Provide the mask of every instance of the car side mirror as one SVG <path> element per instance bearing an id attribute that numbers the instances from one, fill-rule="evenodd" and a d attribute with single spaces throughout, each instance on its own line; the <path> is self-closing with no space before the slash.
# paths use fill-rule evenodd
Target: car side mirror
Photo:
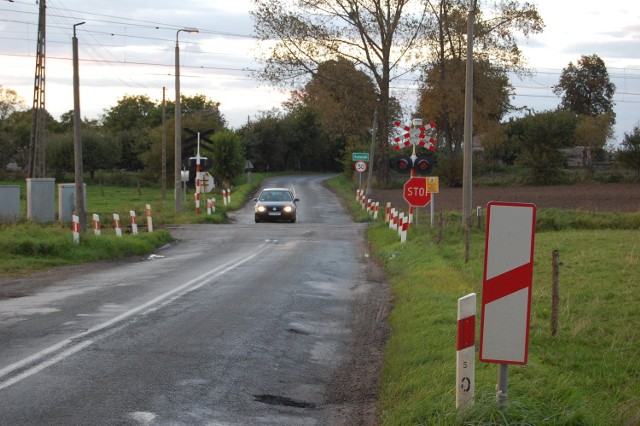
<path id="1" fill-rule="evenodd" d="M 294 200 L 294 204 L 296 202 L 298 202 L 301 200 L 299 198 L 295 198 Z"/>

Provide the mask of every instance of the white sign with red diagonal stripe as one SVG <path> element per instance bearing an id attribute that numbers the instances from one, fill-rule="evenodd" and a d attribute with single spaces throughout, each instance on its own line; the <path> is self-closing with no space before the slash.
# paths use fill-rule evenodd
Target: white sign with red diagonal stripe
<path id="1" fill-rule="evenodd" d="M 479 357 L 481 361 L 505 364 L 526 364 L 528 356 L 528 343 L 533 263 L 536 207 L 532 204 L 491 202 L 488 206 L 482 301 L 482 313 Z"/>

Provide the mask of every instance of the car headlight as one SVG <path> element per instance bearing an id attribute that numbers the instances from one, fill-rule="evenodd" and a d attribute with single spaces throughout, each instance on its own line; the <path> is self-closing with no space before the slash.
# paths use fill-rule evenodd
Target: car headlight
<path id="1" fill-rule="evenodd" d="M 261 213 L 266 211 L 266 208 L 265 207 L 261 205 L 262 206 L 257 206 L 255 210 L 256 210 L 256 211 Z"/>
<path id="2" fill-rule="evenodd" d="M 283 210 L 283 211 L 287 213 L 291 213 L 293 211 L 293 207 L 289 206 L 285 206 Z"/>

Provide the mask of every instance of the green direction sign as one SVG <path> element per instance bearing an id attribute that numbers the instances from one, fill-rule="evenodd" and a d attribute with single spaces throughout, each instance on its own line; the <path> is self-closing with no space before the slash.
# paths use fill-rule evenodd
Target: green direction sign
<path id="1" fill-rule="evenodd" d="M 354 152 L 353 154 L 352 152 L 352 161 L 363 161 L 368 162 L 369 160 L 369 153 L 358 153 Z"/>

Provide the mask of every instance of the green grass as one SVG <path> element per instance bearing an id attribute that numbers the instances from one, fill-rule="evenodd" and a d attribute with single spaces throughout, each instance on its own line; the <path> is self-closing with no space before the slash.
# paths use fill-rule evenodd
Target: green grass
<path id="1" fill-rule="evenodd" d="M 478 295 L 478 312 L 481 299 L 484 246 L 484 231 L 473 229 L 469 262 L 464 263 L 464 245 L 459 214 L 447 214 L 441 242 L 437 243 L 437 233 L 426 225 L 412 228 L 405 245 L 385 224 L 372 223 L 368 231 L 373 256 L 385 267 L 393 295 L 393 307 L 389 319 L 391 333 L 386 346 L 378 410 L 382 425 L 637 425 L 640 421 L 640 234 L 637 214 L 597 214 L 539 210 L 536 238 L 529 358 L 527 366 L 509 366 L 509 398 L 505 411 L 499 411 L 495 398 L 498 365 L 476 362 L 476 402 L 462 418 L 455 410 L 455 344 L 457 299 L 473 291 Z M 551 257 L 553 249 L 560 252 L 560 326 L 557 336 L 551 336 Z M 349 204 L 357 205 L 348 184 L 342 193 Z"/>
<path id="2" fill-rule="evenodd" d="M 74 244 L 69 224 L 35 224 L 23 218 L 18 224 L 0 224 L 0 275 L 22 274 L 51 267 L 109 259 L 115 259 L 147 253 L 172 240 L 171 234 L 162 228 L 167 224 L 186 223 L 223 223 L 226 219 L 226 212 L 240 208 L 260 184 L 263 179 L 272 175 L 253 173 L 252 183 L 247 183 L 244 175 L 240 177 L 232 192 L 231 203 L 224 207 L 220 188 L 202 198 L 200 215 L 195 215 L 195 203 L 192 192 L 187 197 L 187 202 L 183 204 L 183 213 L 176 216 L 172 190 L 168 190 L 166 200 L 162 200 L 161 189 L 144 187 L 125 187 L 101 185 L 87 185 L 87 231 L 81 234 L 80 244 Z M 136 211 L 140 233 L 134 236 L 125 232 L 122 238 L 116 237 L 113 225 L 113 214 L 118 213 L 124 228 L 130 225 L 129 211 Z M 146 233 L 145 204 L 151 204 L 154 228 L 154 233 Z M 100 237 L 95 237 L 91 228 L 91 218 L 94 213 L 99 214 L 102 228 Z M 22 182 L 3 182 L 3 184 L 21 184 L 21 211 L 26 212 L 26 184 Z M 206 215 L 206 198 L 217 198 L 216 214 Z"/>

